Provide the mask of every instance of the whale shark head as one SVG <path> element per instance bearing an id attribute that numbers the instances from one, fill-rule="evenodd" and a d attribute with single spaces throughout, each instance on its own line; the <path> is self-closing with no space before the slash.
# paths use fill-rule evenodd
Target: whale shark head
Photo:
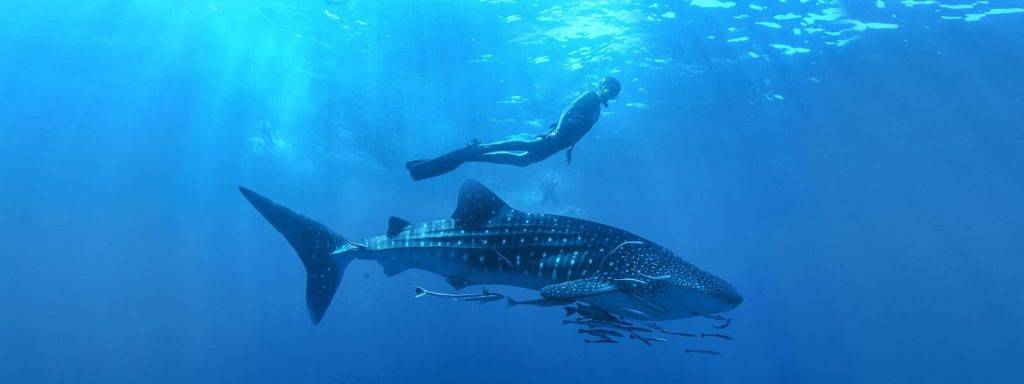
<path id="1" fill-rule="evenodd" d="M 720 278 L 687 263 L 685 272 L 672 274 L 670 278 L 666 279 L 660 287 L 656 284 L 652 288 L 652 302 L 666 304 L 662 307 L 684 312 L 684 317 L 719 313 L 729 311 L 736 308 L 743 302 L 743 298 L 731 284 Z"/>
<path id="2" fill-rule="evenodd" d="M 613 307 L 624 308 L 646 308 L 644 312 L 657 319 L 675 319 L 720 313 L 732 310 L 743 302 L 743 298 L 730 283 L 693 265 L 674 253 L 658 246 L 648 244 L 623 251 L 619 262 L 625 264 L 619 271 L 632 285 L 623 291 L 616 303 L 605 303 Z"/>

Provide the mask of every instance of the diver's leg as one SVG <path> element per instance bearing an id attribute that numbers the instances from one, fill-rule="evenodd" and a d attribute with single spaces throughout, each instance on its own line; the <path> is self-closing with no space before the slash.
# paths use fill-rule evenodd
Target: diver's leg
<path id="1" fill-rule="evenodd" d="M 532 150 L 516 152 L 501 151 L 495 152 L 491 152 L 480 155 L 466 161 L 468 162 L 482 162 L 511 165 L 524 167 L 543 160 L 550 157 L 550 152 L 537 148 Z"/>
<path id="2" fill-rule="evenodd" d="M 414 160 L 406 163 L 406 167 L 414 180 L 422 180 L 450 172 L 466 162 L 474 161 L 490 152 L 501 151 L 527 151 L 536 147 L 543 139 L 533 138 L 527 140 L 513 139 L 484 144 L 472 144 L 431 160 Z M 518 163 L 502 163 L 518 165 Z"/>
<path id="3" fill-rule="evenodd" d="M 481 153 L 499 152 L 506 151 L 529 151 L 535 149 L 543 140 L 540 136 L 528 139 L 510 139 L 492 143 L 482 144 L 478 146 L 482 151 Z"/>
<path id="4" fill-rule="evenodd" d="M 504 151 L 492 152 L 480 155 L 468 160 L 468 162 L 482 162 L 498 164 L 513 165 L 522 167 L 533 163 L 534 162 L 528 154 L 530 152 L 518 153 Z"/>
<path id="5" fill-rule="evenodd" d="M 487 148 L 491 150 L 465 161 L 470 162 L 485 162 L 512 165 L 523 167 L 544 160 L 559 150 L 550 142 L 538 137 L 527 141 L 506 142 L 502 142 L 491 144 Z"/>

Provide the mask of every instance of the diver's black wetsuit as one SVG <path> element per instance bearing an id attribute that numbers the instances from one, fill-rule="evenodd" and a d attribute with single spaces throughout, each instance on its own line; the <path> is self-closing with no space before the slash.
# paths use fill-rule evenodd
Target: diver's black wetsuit
<path id="1" fill-rule="evenodd" d="M 526 166 L 543 160 L 563 149 L 567 149 L 566 165 L 570 163 L 575 144 L 589 131 L 600 116 L 602 101 L 600 95 L 593 91 L 586 91 L 576 98 L 563 112 L 557 124 L 553 124 L 551 130 L 546 134 L 527 139 L 512 139 L 486 144 L 472 143 L 467 146 L 431 160 L 418 160 L 407 162 L 406 166 L 414 180 L 421 180 L 450 172 L 466 162 L 483 162 L 521 166 Z"/>

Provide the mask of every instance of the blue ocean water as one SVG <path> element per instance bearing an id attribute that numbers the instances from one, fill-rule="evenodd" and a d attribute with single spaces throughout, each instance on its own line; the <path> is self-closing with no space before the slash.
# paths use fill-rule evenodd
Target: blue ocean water
<path id="1" fill-rule="evenodd" d="M 5 2 L 0 9 L 0 382 L 184 382 L 805 383 L 1012 383 L 1024 375 L 1024 289 L 1020 284 L 1024 262 L 1024 91 L 1024 1 L 632 0 L 323 0 L 85 1 Z M 387 278 L 376 263 L 353 262 L 322 324 L 313 326 L 306 313 L 304 271 L 290 247 L 239 195 L 235 185 L 247 185 L 356 239 L 382 233 L 391 214 L 419 222 L 450 216 L 462 180 L 479 179 L 520 210 L 563 214 L 618 226 L 655 241 L 735 285 L 746 301 L 730 314 L 732 341 L 676 339 L 663 345 L 587 345 L 562 320 L 561 308 L 515 308 L 412 297 L 413 286 L 447 291 L 444 278 L 418 270 Z M 544 132 L 570 100 L 608 74 L 621 79 L 623 91 L 575 150 L 573 165 L 565 166 L 560 155 L 526 168 L 471 164 L 438 178 L 413 183 L 404 169 L 404 161 L 437 155 L 470 141 Z M 666 322 L 677 329 L 708 329 L 709 319 Z M 692 347 L 716 349 L 722 356 L 684 354 Z M 491 287 L 524 298 L 529 291 Z M 555 190 L 557 201 L 544 201 L 544 190 Z"/>

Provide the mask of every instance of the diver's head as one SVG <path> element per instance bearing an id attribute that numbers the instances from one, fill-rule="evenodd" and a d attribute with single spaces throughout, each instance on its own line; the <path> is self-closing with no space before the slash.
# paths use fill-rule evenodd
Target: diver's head
<path id="1" fill-rule="evenodd" d="M 613 77 L 609 76 L 603 78 L 598 86 L 598 92 L 602 103 L 607 106 L 609 101 L 617 97 L 621 88 L 619 81 Z"/>

